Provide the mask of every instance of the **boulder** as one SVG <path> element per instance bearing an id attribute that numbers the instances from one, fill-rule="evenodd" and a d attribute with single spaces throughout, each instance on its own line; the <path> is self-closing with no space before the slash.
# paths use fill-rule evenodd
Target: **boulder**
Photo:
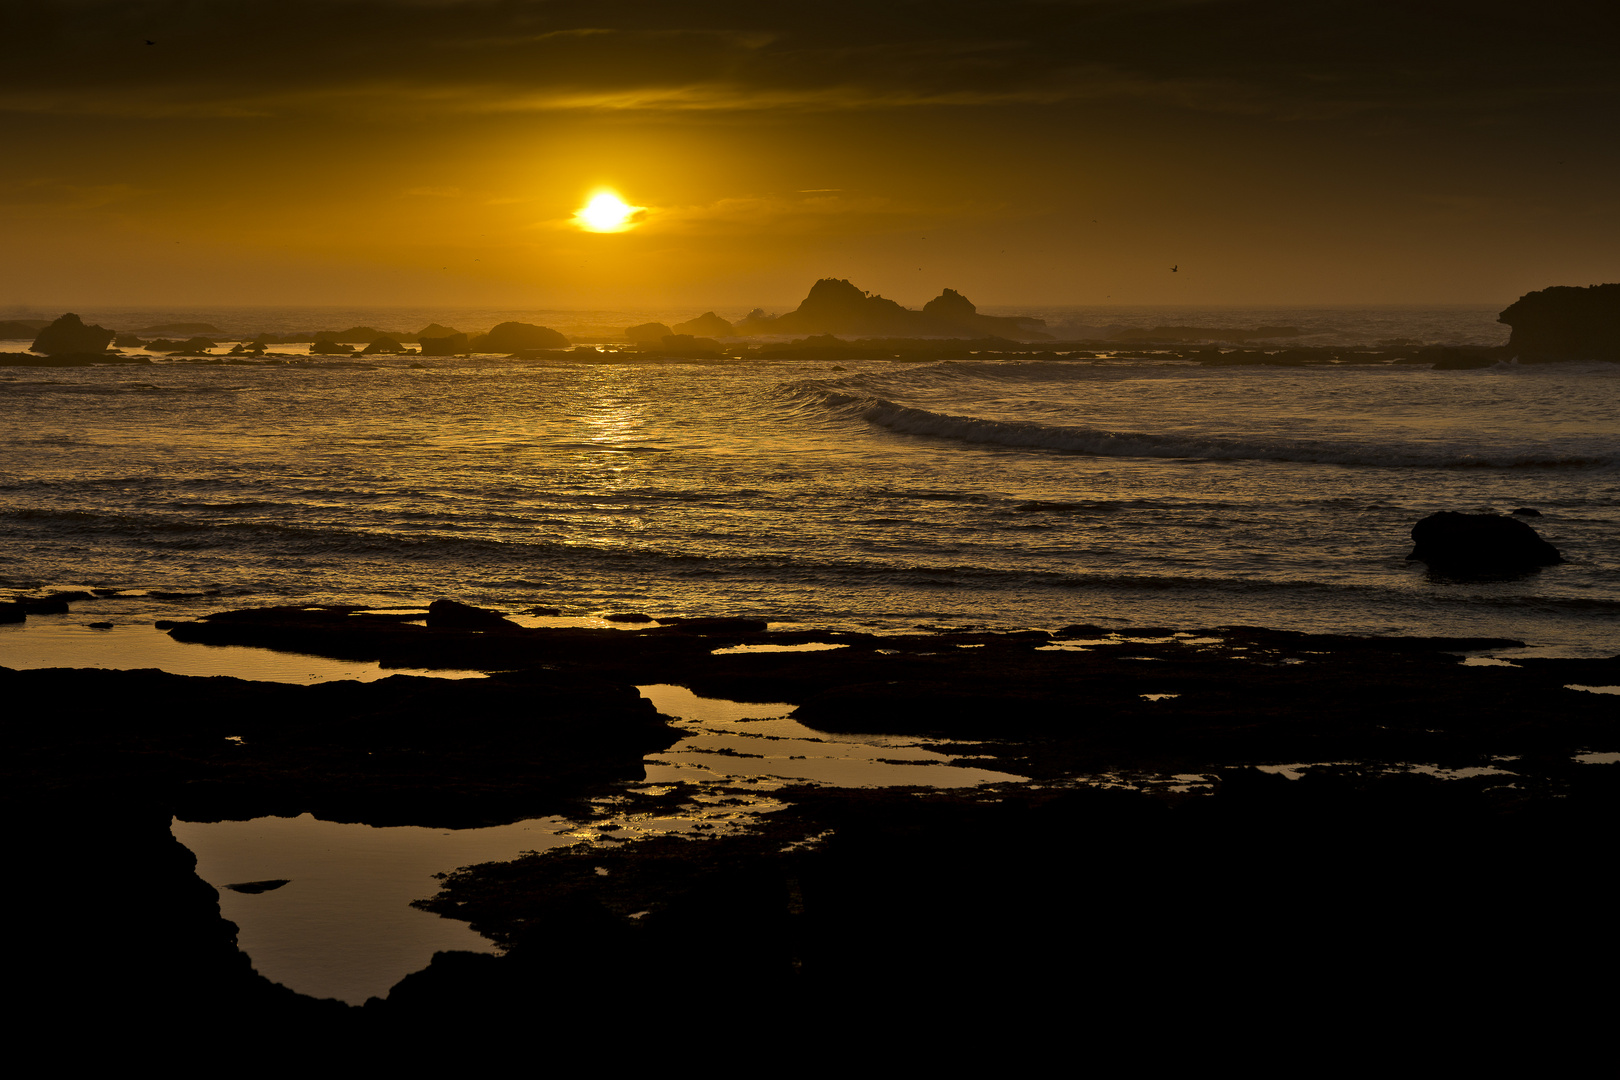
<path id="1" fill-rule="evenodd" d="M 513 629 L 517 626 L 495 610 L 484 609 L 447 599 L 440 599 L 429 604 L 426 625 L 431 628 L 471 629 L 476 630 L 501 629 Z"/>
<path id="2" fill-rule="evenodd" d="M 1541 538 L 1531 526 L 1514 517 L 1495 514 L 1469 514 L 1447 511 L 1432 514 L 1418 522 L 1410 531 L 1415 547 L 1406 558 L 1426 563 L 1433 571 L 1468 577 L 1514 575 L 1565 561 L 1555 547 Z"/>
<path id="3" fill-rule="evenodd" d="M 115 336 L 115 332 L 98 325 L 85 325 L 77 314 L 66 313 L 39 332 L 31 347 L 32 351 L 49 355 L 59 355 L 81 353 L 95 353 L 105 351 Z"/>

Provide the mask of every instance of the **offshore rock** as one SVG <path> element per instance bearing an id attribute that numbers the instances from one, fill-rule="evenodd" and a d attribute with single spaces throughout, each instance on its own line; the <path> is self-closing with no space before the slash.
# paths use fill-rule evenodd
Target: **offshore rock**
<path id="1" fill-rule="evenodd" d="M 1499 321 L 1513 328 L 1508 346 L 1525 362 L 1564 360 L 1601 360 L 1620 361 L 1620 284 L 1602 284 L 1584 288 L 1559 286 L 1528 293 L 1500 313 Z"/>
<path id="2" fill-rule="evenodd" d="M 37 336 L 39 332 L 49 325 L 49 321 L 39 320 L 5 320 L 0 322 L 0 340 L 31 340 Z"/>
<path id="3" fill-rule="evenodd" d="M 386 334 L 381 334 L 371 341 L 362 351 L 362 355 L 368 355 L 384 353 L 393 354 L 404 354 L 412 351 L 405 346 L 395 338 Z"/>
<path id="4" fill-rule="evenodd" d="M 720 317 L 714 311 L 709 311 L 691 320 L 676 324 L 671 332 L 675 335 L 684 335 L 713 338 L 733 336 L 735 332 L 733 325 L 728 321 Z"/>
<path id="5" fill-rule="evenodd" d="M 1044 320 L 1028 317 L 1004 317 L 979 314 L 974 304 L 954 289 L 947 288 L 937 297 L 923 306 L 922 314 L 932 322 L 948 328 L 953 334 L 966 329 L 978 335 L 994 335 L 1017 339 L 1029 340 L 1047 339 L 1051 336 L 1041 332 L 1037 329 L 1045 326 Z"/>
<path id="6" fill-rule="evenodd" d="M 531 349 L 567 348 L 571 343 L 564 335 L 550 328 L 518 322 L 505 322 L 496 326 L 487 334 L 479 335 L 471 340 L 469 348 L 475 352 L 502 352 L 509 353 Z"/>
<path id="7" fill-rule="evenodd" d="M 458 332 L 439 337 L 422 336 L 419 338 L 420 354 L 424 356 L 439 356 L 462 355 L 469 351 L 467 334 Z"/>
<path id="8" fill-rule="evenodd" d="M 738 335 L 779 334 L 848 334 L 895 337 L 959 337 L 964 329 L 978 335 L 996 335 L 1027 340 L 1048 339 L 1042 320 L 1022 317 L 995 317 L 979 315 L 973 303 L 949 288 L 920 311 L 909 310 L 896 302 L 861 290 L 846 279 L 818 279 L 797 310 L 772 318 L 757 310 L 732 329 Z"/>
<path id="9" fill-rule="evenodd" d="M 115 336 L 115 332 L 98 325 L 85 325 L 76 313 L 66 313 L 39 332 L 31 347 L 31 351 L 51 356 L 57 355 L 104 352 Z"/>
<path id="10" fill-rule="evenodd" d="M 1415 546 L 1407 559 L 1425 562 L 1432 570 L 1462 576 L 1491 576 L 1520 574 L 1565 561 L 1555 547 L 1541 538 L 1532 527 L 1517 518 L 1493 514 L 1467 514 L 1447 511 L 1430 515 L 1413 526 L 1411 533 Z"/>
<path id="11" fill-rule="evenodd" d="M 625 335 L 632 343 L 656 345 L 664 338 L 673 334 L 673 330 L 667 325 L 656 322 L 650 322 L 626 328 Z"/>

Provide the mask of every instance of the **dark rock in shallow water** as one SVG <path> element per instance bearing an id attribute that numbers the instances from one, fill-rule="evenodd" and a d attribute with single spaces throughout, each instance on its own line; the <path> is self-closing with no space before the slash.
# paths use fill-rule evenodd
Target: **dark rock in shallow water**
<path id="1" fill-rule="evenodd" d="M 1467 514 L 1447 511 L 1430 515 L 1416 524 L 1411 532 L 1415 547 L 1407 559 L 1425 562 L 1435 571 L 1468 576 L 1517 574 L 1565 561 L 1555 547 L 1541 538 L 1529 525 L 1512 517 L 1493 514 Z"/>
<path id="2" fill-rule="evenodd" d="M 1601 284 L 1585 288 L 1560 286 L 1528 293 L 1500 313 L 1499 321 L 1512 327 L 1509 349 L 1516 351 L 1523 361 L 1574 360 L 1603 360 L 1620 361 L 1620 284 Z"/>
<path id="3" fill-rule="evenodd" d="M 430 603 L 426 620 L 428 627 L 468 629 L 509 629 L 517 627 L 498 612 L 469 605 L 446 599 L 442 599 Z"/>
<path id="4" fill-rule="evenodd" d="M 104 351 L 115 336 L 115 332 L 98 325 L 85 325 L 77 314 L 67 313 L 39 332 L 30 350 L 51 356 L 81 353 L 95 353 Z"/>

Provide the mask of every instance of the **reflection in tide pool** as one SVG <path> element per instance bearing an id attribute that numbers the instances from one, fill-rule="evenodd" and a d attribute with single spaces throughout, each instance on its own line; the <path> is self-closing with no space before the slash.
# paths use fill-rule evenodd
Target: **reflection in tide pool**
<path id="1" fill-rule="evenodd" d="M 0 666 L 21 669 L 64 667 L 132 670 L 153 669 L 184 676 L 227 676 L 256 681 L 303 684 L 345 680 L 370 682 L 398 674 L 454 678 L 484 678 L 484 672 L 385 668 L 376 662 L 334 659 L 246 646 L 214 646 L 177 641 L 147 621 L 117 623 L 106 629 L 92 627 L 79 615 L 30 616 L 26 622 L 0 628 Z"/>
<path id="2" fill-rule="evenodd" d="M 385 828 L 320 821 L 306 814 L 296 817 L 210 823 L 172 822 L 172 833 L 198 857 L 197 874 L 219 890 L 222 915 L 239 926 L 238 944 L 263 976 L 307 995 L 361 1004 L 370 996 L 383 996 L 402 977 L 425 966 L 436 950 L 494 951 L 493 945 L 464 924 L 411 908 L 409 902 L 436 892 L 435 874 L 454 867 L 484 861 L 503 860 L 573 842 L 561 818 L 536 819 L 499 827 L 457 830 L 404 827 Z M 258 894 L 237 893 L 226 885 L 287 878 L 286 886 Z"/>
<path id="3" fill-rule="evenodd" d="M 683 783 L 691 793 L 677 810 L 655 815 L 637 811 L 634 797 L 609 797 L 596 803 L 588 820 L 538 819 L 481 829 L 382 828 L 319 821 L 310 816 L 213 823 L 173 822 L 173 834 L 198 856 L 198 875 L 220 890 L 222 914 L 240 927 L 239 943 L 260 973 L 301 993 L 359 1004 L 388 992 L 402 977 L 427 965 L 437 950 L 495 951 L 493 945 L 464 924 L 411 908 L 410 902 L 436 893 L 435 875 L 479 862 L 512 860 L 522 854 L 582 842 L 608 842 L 673 832 L 721 833 L 746 828 L 757 815 L 781 806 L 770 794 L 787 784 L 960 787 L 1022 779 L 989 770 L 957 766 L 919 737 L 826 735 L 786 718 L 794 705 L 745 703 L 699 697 L 679 686 L 641 686 L 641 693 L 689 734 L 675 748 L 647 757 L 645 782 L 626 786 L 626 794 L 661 795 Z M 283 887 L 256 894 L 233 892 L 227 885 L 287 878 Z"/>
<path id="4" fill-rule="evenodd" d="M 679 686 L 651 685 L 638 688 L 663 713 L 675 718 L 689 735 L 674 747 L 647 758 L 647 780 L 654 782 L 779 781 L 853 787 L 918 786 L 952 788 L 1025 779 L 1009 774 L 950 764 L 952 757 L 929 748 L 930 740 L 912 736 L 848 735 L 819 732 L 786 717 L 796 707 L 786 703 L 760 704 L 702 698 Z"/>

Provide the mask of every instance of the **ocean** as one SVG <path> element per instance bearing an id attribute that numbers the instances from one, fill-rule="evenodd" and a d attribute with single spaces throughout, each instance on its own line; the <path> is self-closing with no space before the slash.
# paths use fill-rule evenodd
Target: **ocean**
<path id="1" fill-rule="evenodd" d="M 578 626 L 606 614 L 761 617 L 785 627 L 900 631 L 921 627 L 1198 629 L 1237 624 L 1306 631 L 1511 637 L 1541 656 L 1620 654 L 1620 364 L 1580 363 L 1435 371 L 1422 364 L 1207 367 L 1149 347 L 1091 348 L 1047 358 L 629 363 L 417 357 L 324 360 L 284 345 L 301 364 L 0 367 L 0 590 L 101 589 L 65 614 L 0 628 L 0 665 L 141 667 L 291 681 L 382 677 L 375 664 L 178 644 L 150 627 L 152 620 L 283 603 L 418 607 L 443 596 L 512 613 L 551 608 Z M 466 926 L 408 907 L 437 890 L 433 872 L 600 836 L 748 827 L 782 783 L 967 785 L 1018 781 L 942 755 L 928 740 L 826 736 L 787 718 L 791 705 L 736 704 L 660 685 L 640 688 L 688 737 L 646 763 L 646 791 L 684 782 L 725 795 L 651 822 L 604 801 L 594 822 L 539 818 L 485 830 L 380 829 L 297 818 L 174 824 L 258 971 L 303 993 L 362 1003 L 446 949 L 493 949 Z M 1022 310 L 1088 335 L 1119 326 L 1299 326 L 1297 345 L 1505 342 L 1492 307 L 1433 310 Z M 207 311 L 79 312 L 112 328 L 201 320 L 242 336 L 367 325 L 408 332 L 432 322 L 479 330 L 511 318 L 553 326 L 586 344 L 648 320 L 672 322 L 692 313 L 218 309 Z M 1448 581 L 1407 560 L 1412 524 L 1436 510 L 1519 510 L 1568 561 L 1510 581 Z M 295 884 L 260 896 L 232 892 L 227 883 L 276 878 Z"/>
<path id="2" fill-rule="evenodd" d="M 123 593 L 75 605 L 76 614 L 147 612 L 180 619 L 226 608 L 286 604 L 420 605 L 442 596 L 513 612 L 544 606 L 574 617 L 633 611 L 659 616 L 747 615 L 794 627 L 1207 627 L 1240 624 L 1309 631 L 1507 636 L 1546 655 L 1620 654 L 1620 365 L 1572 363 L 1448 371 L 1407 364 L 1212 368 L 1133 345 L 1037 359 L 610 364 L 412 356 L 323 362 L 290 345 L 309 365 L 0 368 L 0 590 L 95 588 Z M 1300 327 L 1291 345 L 1505 342 L 1494 306 L 1438 309 L 1019 309 L 1063 329 L 1164 325 Z M 474 331 L 510 318 L 550 325 L 587 344 L 635 322 L 687 318 L 692 313 L 214 308 L 206 311 L 80 311 L 86 320 L 121 329 L 196 318 L 239 336 L 367 325 L 410 333 L 431 321 Z M 1507 512 L 1522 507 L 1568 562 L 1511 581 L 1449 582 L 1406 560 L 1411 525 L 1436 510 Z"/>

